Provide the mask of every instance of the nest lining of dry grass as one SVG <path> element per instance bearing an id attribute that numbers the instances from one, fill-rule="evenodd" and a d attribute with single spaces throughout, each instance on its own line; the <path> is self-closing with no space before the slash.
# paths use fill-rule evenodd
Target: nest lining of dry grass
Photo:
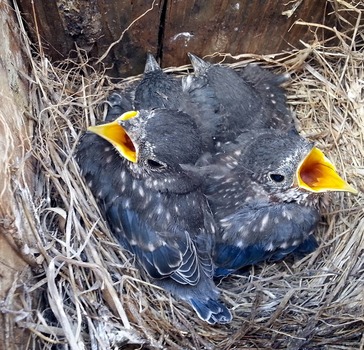
<path id="1" fill-rule="evenodd" d="M 226 278 L 219 284 L 223 299 L 234 315 L 233 323 L 225 326 L 210 326 L 199 319 L 189 307 L 148 282 L 134 266 L 133 257 L 115 242 L 102 219 L 92 194 L 84 184 L 73 156 L 79 138 L 86 128 L 105 116 L 106 107 L 103 103 L 111 90 L 122 88 L 141 77 L 133 77 L 113 84 L 106 72 L 92 68 L 86 54 L 79 50 L 77 60 L 66 60 L 54 65 L 42 55 L 32 53 L 24 30 L 25 39 L 32 68 L 31 100 L 34 131 L 31 154 L 36 168 L 36 189 L 31 198 L 23 198 L 24 208 L 32 222 L 32 235 L 22 234 L 32 250 L 36 275 L 23 286 L 23 312 L 17 320 L 19 326 L 31 329 L 29 348 L 49 349 L 56 344 L 67 344 L 70 349 L 144 348 L 149 349 L 240 349 L 245 348 L 268 349 L 277 348 L 304 349 L 364 349 L 364 253 L 364 199 L 362 193 L 355 197 L 345 194 L 335 194 L 327 207 L 317 234 L 321 243 L 317 251 L 301 260 L 259 265 L 248 269 L 245 275 Z M 363 27 L 358 22 L 346 32 L 333 31 L 338 43 L 334 46 L 317 42 L 303 49 L 270 56 L 242 55 L 232 66 L 237 70 L 253 60 L 278 72 L 290 70 L 293 79 L 287 86 L 288 101 L 296 113 L 300 132 L 313 141 L 334 161 L 340 172 L 359 190 L 364 190 L 364 82 L 363 47 L 356 47 L 355 39 L 363 39 Z M 189 67 L 167 69 L 175 74 L 185 74 Z"/>

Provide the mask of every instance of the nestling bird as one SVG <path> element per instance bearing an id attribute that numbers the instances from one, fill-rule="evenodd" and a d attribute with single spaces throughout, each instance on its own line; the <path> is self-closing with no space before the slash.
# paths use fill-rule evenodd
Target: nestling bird
<path id="1" fill-rule="evenodd" d="M 131 97 L 126 94 L 125 92 L 121 91 L 113 91 L 105 102 L 108 105 L 107 114 L 105 117 L 105 122 L 112 122 L 114 121 L 123 114 L 133 109 L 132 107 L 133 103 Z M 127 96 L 129 97 L 128 99 Z"/>
<path id="2" fill-rule="evenodd" d="M 323 153 L 293 130 L 287 132 L 279 130 L 263 129 L 245 131 L 235 141 L 224 145 L 221 152 L 204 160 L 205 164 L 197 170 L 205 179 L 205 192 L 219 230 L 214 247 L 213 259 L 216 267 L 215 276 L 225 276 L 246 266 L 268 260 L 280 259 L 291 253 L 306 254 L 314 250 L 317 244 L 313 233 L 319 221 L 319 200 L 322 194 L 331 191 L 347 191 L 353 193 L 358 193 L 338 175 L 333 164 L 325 157 Z"/>
<path id="3" fill-rule="evenodd" d="M 194 164 L 201 154 L 201 139 L 196 125 L 190 116 L 176 110 L 154 109 L 127 112 L 109 123 L 91 127 L 82 138 L 78 147 L 77 158 L 83 176 L 97 199 L 112 232 L 122 246 L 134 254 L 139 265 L 144 269 L 154 282 L 190 304 L 201 318 L 211 324 L 231 322 L 231 313 L 218 299 L 218 291 L 212 280 L 213 268 L 211 257 L 213 239 L 216 229 L 207 201 L 200 188 L 202 179 L 182 167 L 183 164 Z"/>
<path id="4" fill-rule="evenodd" d="M 276 75 L 255 65 L 249 65 L 239 74 L 231 68 L 218 64 L 211 64 L 190 53 L 189 56 L 194 69 L 194 74 L 183 78 L 183 89 L 188 93 L 192 102 L 207 104 L 214 99 L 219 105 L 217 113 L 221 119 L 221 127 L 216 139 L 222 143 L 234 140 L 244 129 L 258 129 L 262 128 L 287 129 L 294 127 L 292 115 L 286 104 L 286 98 L 283 89 L 279 86 L 288 79 L 289 75 Z"/>
<path id="5" fill-rule="evenodd" d="M 173 110 L 182 110 L 183 100 L 184 98 L 182 88 L 181 81 L 174 77 L 165 73 L 161 68 L 153 56 L 148 52 L 143 77 L 139 82 L 136 88 L 135 93 L 134 108 L 137 110 L 141 109 L 162 108 Z"/>
<path id="6" fill-rule="evenodd" d="M 143 77 L 140 81 L 136 88 L 135 93 L 134 105 L 135 109 L 166 108 L 166 109 L 182 111 L 190 115 L 197 125 L 201 136 L 203 151 L 214 151 L 214 144 L 217 137 L 220 133 L 221 125 L 223 121 L 222 116 L 218 113 L 219 103 L 215 97 L 214 91 L 206 86 L 203 92 L 203 96 L 199 95 L 199 98 L 193 98 L 194 92 L 183 90 L 181 78 L 174 77 L 164 72 L 151 54 L 148 53 Z"/>

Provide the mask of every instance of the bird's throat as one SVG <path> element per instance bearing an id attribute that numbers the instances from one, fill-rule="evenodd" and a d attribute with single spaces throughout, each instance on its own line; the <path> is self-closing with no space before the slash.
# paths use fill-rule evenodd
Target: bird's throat
<path id="1" fill-rule="evenodd" d="M 135 163 L 137 162 L 137 152 L 136 148 L 134 144 L 124 129 L 119 123 L 120 120 L 126 120 L 135 117 L 138 113 L 134 111 L 125 113 L 112 122 L 95 126 L 88 127 L 88 130 L 98 135 L 111 143 L 115 148 L 123 157 L 132 162 Z"/>
<path id="2" fill-rule="evenodd" d="M 345 191 L 357 194 L 357 190 L 351 186 L 343 179 L 338 174 L 335 167 L 320 150 L 314 147 L 310 152 L 303 160 L 298 167 L 296 174 L 296 180 L 299 187 L 312 192 L 319 193 L 333 191 Z"/>

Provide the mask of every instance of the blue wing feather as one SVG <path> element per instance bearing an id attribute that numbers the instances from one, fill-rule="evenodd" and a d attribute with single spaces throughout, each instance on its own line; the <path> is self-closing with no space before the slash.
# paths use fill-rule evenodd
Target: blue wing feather
<path id="1" fill-rule="evenodd" d="M 138 261 L 152 278 L 161 279 L 161 278 L 170 277 L 180 283 L 194 285 L 198 282 L 200 272 L 198 266 L 198 261 L 193 243 L 188 233 L 180 231 L 177 227 L 169 234 L 157 231 L 149 225 L 147 221 L 141 219 L 140 214 L 133 210 L 123 208 L 122 202 L 123 198 L 118 198 L 106 212 L 107 218 L 112 230 L 116 234 L 117 238 L 122 245 L 136 255 Z"/>
<path id="2" fill-rule="evenodd" d="M 279 205 L 262 207 L 258 209 L 254 208 L 244 207 L 230 218 L 225 218 L 225 222 L 231 220 L 230 225 L 225 229 L 223 237 L 217 242 L 214 251 L 214 262 L 218 267 L 215 272 L 215 276 L 221 276 L 226 275 L 247 266 L 268 260 L 274 261 L 282 259 L 289 254 L 305 255 L 316 249 L 318 243 L 312 233 L 317 224 L 319 217 L 317 209 L 309 207 L 303 207 L 293 203 L 286 203 Z M 271 216 L 271 220 L 267 220 L 267 215 Z"/>

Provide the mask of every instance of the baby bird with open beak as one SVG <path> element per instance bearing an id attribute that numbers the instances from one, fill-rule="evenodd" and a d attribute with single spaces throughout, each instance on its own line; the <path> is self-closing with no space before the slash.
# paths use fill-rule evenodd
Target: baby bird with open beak
<path id="1" fill-rule="evenodd" d="M 194 170 L 204 177 L 204 190 L 219 229 L 214 248 L 213 259 L 217 267 L 215 275 L 220 276 L 229 274 L 249 265 L 268 260 L 280 259 L 291 253 L 305 254 L 315 250 L 317 243 L 313 234 L 319 221 L 319 199 L 325 193 L 333 191 L 344 191 L 356 194 L 356 190 L 339 176 L 334 166 L 319 149 L 292 130 L 287 132 L 278 130 L 262 129 L 243 132 L 235 142 L 227 143 L 220 152 L 204 160 L 204 165 Z"/>
<path id="2" fill-rule="evenodd" d="M 218 299 L 218 291 L 212 280 L 214 271 L 211 255 L 216 226 L 206 199 L 201 190 L 201 179 L 190 171 L 182 169 L 184 164 L 194 164 L 201 154 L 201 142 L 199 133 L 195 123 L 190 116 L 175 110 L 156 109 L 126 112 L 110 123 L 90 127 L 87 133 L 81 138 L 77 153 L 77 159 L 83 175 L 89 185 L 99 204 L 112 233 L 122 246 L 134 254 L 139 265 L 148 274 L 152 281 L 190 304 L 201 318 L 211 324 L 231 322 L 231 313 Z"/>

